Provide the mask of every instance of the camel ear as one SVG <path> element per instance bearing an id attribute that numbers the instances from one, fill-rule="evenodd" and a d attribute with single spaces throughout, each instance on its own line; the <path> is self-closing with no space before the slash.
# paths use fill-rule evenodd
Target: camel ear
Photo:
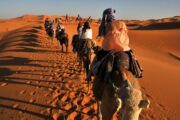
<path id="1" fill-rule="evenodd" d="M 117 105 L 117 111 L 119 111 L 122 107 L 122 100 L 119 98 L 116 99 Z"/>
<path id="2" fill-rule="evenodd" d="M 143 100 L 145 99 L 141 100 L 139 104 L 139 108 L 149 108 L 150 102 L 149 100 Z"/>

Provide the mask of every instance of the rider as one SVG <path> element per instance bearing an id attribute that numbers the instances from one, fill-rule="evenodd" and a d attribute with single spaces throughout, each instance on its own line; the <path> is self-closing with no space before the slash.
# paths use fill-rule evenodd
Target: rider
<path id="1" fill-rule="evenodd" d="M 115 51 L 117 52 L 119 51 L 127 53 L 129 59 L 126 61 L 130 61 L 129 62 L 123 63 L 121 63 L 120 69 L 121 69 L 123 65 L 125 67 L 132 72 L 134 76 L 138 78 L 142 77 L 142 69 L 139 64 L 137 60 L 132 52 L 131 48 L 129 47 L 129 43 L 128 30 L 125 23 L 123 22 L 117 21 L 116 22 L 114 12 L 115 14 L 115 10 L 114 10 L 110 8 L 104 10 L 103 15 L 102 22 L 99 29 L 99 36 L 103 36 L 104 38 L 103 42 L 102 43 L 102 50 L 97 53 L 97 58 L 92 65 L 92 67 L 97 65 L 96 63 L 101 60 L 103 56 L 101 55 L 105 53 L 105 55 L 111 51 Z M 125 74 L 122 73 L 122 76 L 125 81 L 127 79 Z M 88 79 L 90 80 L 90 75 Z M 133 70 L 136 69 L 135 71 Z"/>
<path id="2" fill-rule="evenodd" d="M 92 19 L 90 15 L 87 20 L 88 22 L 92 22 Z"/>
<path id="3" fill-rule="evenodd" d="M 54 30 L 55 23 L 53 22 L 55 21 L 50 21 L 49 24 L 49 30 Z"/>
<path id="4" fill-rule="evenodd" d="M 92 39 L 92 28 L 91 30 L 90 26 L 89 22 L 85 22 L 82 28 L 81 23 L 78 25 L 78 29 L 79 27 L 78 31 L 79 39 L 78 48 L 78 52 L 82 52 L 82 49 L 84 45 L 85 41 L 85 40 L 90 39 Z"/>
<path id="5" fill-rule="evenodd" d="M 66 14 L 65 18 L 65 22 L 68 22 L 69 20 L 68 14 Z"/>
<path id="6" fill-rule="evenodd" d="M 63 27 L 60 22 L 57 27 L 58 32 L 59 31 L 63 31 L 61 30 L 65 31 L 64 25 Z"/>
<path id="7" fill-rule="evenodd" d="M 83 27 L 82 32 L 81 39 L 92 39 L 92 30 L 90 26 L 89 22 L 85 22 Z"/>
<path id="8" fill-rule="evenodd" d="M 87 41 L 85 40 L 92 40 L 92 30 L 90 26 L 89 22 L 85 22 L 82 29 L 82 33 L 80 35 L 80 41 L 79 45 L 80 43 L 79 48 L 81 49 L 79 49 L 81 52 L 83 45 L 84 47 L 84 43 Z"/>
<path id="9" fill-rule="evenodd" d="M 97 35 L 102 36 L 105 34 L 105 32 L 104 34 L 106 25 L 108 22 L 113 22 L 111 21 L 115 20 L 115 16 L 116 10 L 111 8 L 108 8 L 104 10 L 103 13 L 102 21 L 99 29 L 99 34 Z"/>
<path id="10" fill-rule="evenodd" d="M 46 32 L 47 32 L 50 22 L 49 18 L 46 18 L 45 21 L 44 26 L 46 30 Z"/>
<path id="11" fill-rule="evenodd" d="M 65 27 L 60 23 L 59 22 L 56 30 L 56 35 L 57 39 L 59 36 L 57 35 L 64 34 L 65 34 L 66 30 L 65 32 Z"/>
<path id="12" fill-rule="evenodd" d="M 80 21 L 81 19 L 80 15 L 78 14 L 77 18 L 76 16 L 76 21 Z"/>
<path id="13" fill-rule="evenodd" d="M 80 38 L 80 37 L 82 33 L 83 26 L 82 22 L 79 22 L 77 28 L 77 30 L 79 38 Z"/>
<path id="14" fill-rule="evenodd" d="M 79 22 L 77 27 L 77 31 L 78 35 L 77 33 L 77 38 L 73 38 L 72 44 L 73 46 L 73 51 L 76 52 L 78 50 L 79 40 L 81 36 L 82 32 L 83 26 L 81 22 Z M 74 35 L 73 37 L 75 37 Z"/>
<path id="15" fill-rule="evenodd" d="M 90 63 L 92 48 L 93 47 L 94 47 L 96 43 L 94 43 L 96 42 L 92 40 L 92 30 L 88 21 L 86 21 L 83 26 L 82 33 L 80 37 L 79 44 L 78 48 L 79 46 L 78 52 L 80 53 L 80 57 L 86 56 L 86 54 L 88 58 L 86 59 L 90 60 L 88 62 Z"/>
<path id="16" fill-rule="evenodd" d="M 81 39 L 80 42 L 81 42 L 79 47 L 82 48 L 83 48 L 84 44 L 86 43 L 90 43 L 95 44 L 95 41 L 92 40 L 92 30 L 88 21 L 86 21 L 83 26 L 82 31 L 80 38 Z"/>
<path id="17" fill-rule="evenodd" d="M 49 24 L 49 18 L 46 18 L 45 21 L 45 26 Z"/>

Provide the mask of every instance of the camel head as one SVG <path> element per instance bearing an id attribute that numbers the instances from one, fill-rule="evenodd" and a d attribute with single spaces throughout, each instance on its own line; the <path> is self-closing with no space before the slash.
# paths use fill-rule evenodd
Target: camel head
<path id="1" fill-rule="evenodd" d="M 140 90 L 135 88 L 132 88 L 128 86 L 127 88 L 126 86 L 124 93 L 126 93 L 122 96 L 125 98 L 121 98 L 121 102 L 119 103 L 122 103 L 119 113 L 119 120 L 138 120 L 139 118 L 140 112 L 141 114 L 142 109 L 147 108 L 149 107 L 150 101 L 148 100 L 142 99 L 142 94 Z M 120 102 L 120 99 L 119 100 Z"/>

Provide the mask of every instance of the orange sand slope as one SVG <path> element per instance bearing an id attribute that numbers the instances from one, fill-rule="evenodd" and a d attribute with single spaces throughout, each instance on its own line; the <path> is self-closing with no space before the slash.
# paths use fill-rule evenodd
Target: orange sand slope
<path id="1" fill-rule="evenodd" d="M 0 20 L 0 102 L 0 118 L 4 120 L 11 119 L 17 120 L 22 119 L 58 119 L 96 119 L 97 106 L 91 91 L 87 94 L 86 94 L 88 87 L 80 68 L 76 61 L 76 56 L 71 52 L 72 48 L 70 47 L 67 55 L 61 52 L 57 41 L 51 43 L 43 28 L 43 21 L 47 16 L 43 15 L 39 16 L 31 15 L 27 15 L 22 17 L 6 20 Z M 129 21 L 125 21 L 130 29 L 135 29 L 129 31 L 130 42 L 130 46 L 134 49 L 137 56 L 144 69 L 144 77 L 139 80 L 141 84 L 144 97 L 149 98 L 151 101 L 150 109 L 144 110 L 140 117 L 143 120 L 168 120 L 166 119 L 176 120 L 180 119 L 180 89 L 178 85 L 180 85 L 180 45 L 180 34 L 179 25 L 180 17 L 172 17 L 159 20 L 139 21 L 135 20 Z M 75 17 L 72 17 L 72 21 L 64 24 L 70 39 L 70 45 L 73 34 L 76 34 L 77 21 L 75 23 Z M 93 31 L 93 37 L 95 38 L 97 34 L 99 25 L 95 22 L 98 20 L 94 20 L 91 24 Z M 175 26 L 169 29 L 169 23 Z M 59 16 L 51 16 L 52 19 Z M 145 28 L 140 30 L 139 28 Z"/>

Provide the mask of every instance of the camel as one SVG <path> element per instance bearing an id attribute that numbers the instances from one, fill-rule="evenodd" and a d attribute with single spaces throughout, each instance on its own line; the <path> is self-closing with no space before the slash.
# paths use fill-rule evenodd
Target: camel
<path id="1" fill-rule="evenodd" d="M 56 37 L 59 42 L 59 43 L 61 47 L 62 52 L 64 52 L 63 47 L 63 43 L 65 45 L 66 49 L 66 54 L 68 51 L 68 47 L 69 41 L 68 34 L 66 33 L 60 32 L 56 32 Z"/>
<path id="2" fill-rule="evenodd" d="M 135 79 L 131 72 L 126 69 L 116 70 L 118 69 L 114 70 L 112 68 L 111 74 L 111 78 L 107 77 L 108 78 L 104 77 L 102 81 L 102 77 L 98 77 L 96 75 L 94 81 L 93 86 L 93 92 L 97 101 L 98 109 L 98 119 L 101 120 L 101 119 L 106 120 L 110 120 L 114 117 L 118 118 L 120 120 L 138 120 L 142 109 L 147 108 L 149 107 L 150 101 L 148 100 L 143 99 L 139 84 L 137 79 Z M 107 72 L 102 74 L 107 75 Z M 123 58 L 119 59 L 123 61 Z"/>

